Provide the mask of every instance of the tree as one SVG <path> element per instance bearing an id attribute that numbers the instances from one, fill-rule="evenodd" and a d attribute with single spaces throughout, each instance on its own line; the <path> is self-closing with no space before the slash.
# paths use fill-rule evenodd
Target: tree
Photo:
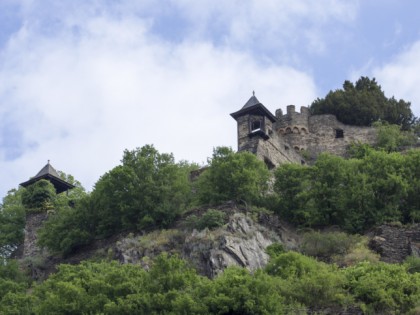
<path id="1" fill-rule="evenodd" d="M 190 199 L 191 189 L 189 178 L 189 174 L 192 166 L 184 162 L 176 163 L 172 154 L 160 153 L 150 144 L 132 151 L 125 150 L 121 165 L 116 167 L 101 177 L 96 184 L 92 194 L 92 200 L 98 220 L 97 231 L 98 235 L 108 236 L 115 232 L 123 230 L 130 230 L 153 226 L 168 226 L 188 205 Z"/>
<path id="2" fill-rule="evenodd" d="M 22 202 L 28 212 L 36 212 L 46 210 L 51 207 L 55 200 L 56 196 L 56 192 L 54 187 L 50 181 L 42 179 L 27 187 L 22 194 Z"/>
<path id="3" fill-rule="evenodd" d="M 379 85 L 374 78 L 370 79 L 367 77 L 362 77 L 354 84 L 349 81 L 345 81 L 342 89 L 331 91 L 322 99 L 319 98 L 310 105 L 310 111 L 314 114 L 332 114 L 336 116 L 338 120 L 346 124 L 364 126 L 369 126 L 374 122 L 379 120 L 389 122 L 387 123 L 398 125 L 404 130 L 409 130 L 416 120 L 410 108 L 411 104 L 403 100 L 397 100 L 393 97 L 387 98 Z"/>
<path id="4" fill-rule="evenodd" d="M 399 125 L 392 125 L 385 122 L 377 122 L 372 125 L 377 129 L 377 135 L 376 148 L 384 150 L 387 152 L 392 152 L 396 151 L 402 147 L 406 146 L 410 146 L 414 145 L 417 141 L 417 137 L 413 131 L 401 131 Z"/>
<path id="5" fill-rule="evenodd" d="M 374 264 L 367 262 L 363 262 L 348 268 L 343 271 L 347 279 L 345 288 L 361 303 L 366 313 L 373 314 L 406 314 L 417 305 L 420 298 L 420 273 L 411 274 L 406 270 L 407 266 L 394 264 L 387 264 L 382 262 Z"/>
<path id="6" fill-rule="evenodd" d="M 25 209 L 22 203 L 22 197 L 23 188 L 10 190 L 0 206 L 0 259 L 9 257 L 23 241 L 24 236 L 25 216 Z"/>
<path id="7" fill-rule="evenodd" d="M 199 178 L 197 184 L 199 202 L 206 204 L 215 204 L 230 200 L 239 201 L 244 201 L 248 203 L 254 203 L 259 201 L 267 191 L 269 178 L 270 174 L 265 164 L 254 155 L 248 152 L 234 153 L 231 148 L 223 147 L 219 147 L 214 149 L 212 158 L 208 160 L 209 164 L 208 168 Z"/>

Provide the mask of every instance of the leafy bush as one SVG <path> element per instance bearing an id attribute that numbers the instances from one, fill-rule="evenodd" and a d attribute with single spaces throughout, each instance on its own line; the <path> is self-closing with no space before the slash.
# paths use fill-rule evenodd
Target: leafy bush
<path id="1" fill-rule="evenodd" d="M 420 273 L 420 257 L 410 256 L 408 257 L 407 257 L 404 263 L 408 272 L 411 273 Z"/>
<path id="2" fill-rule="evenodd" d="M 49 210 L 54 202 L 56 197 L 56 192 L 54 186 L 48 180 L 42 179 L 27 187 L 22 194 L 22 202 L 23 204 L 29 212 L 36 212 L 44 210 Z"/>
<path id="3" fill-rule="evenodd" d="M 191 189 L 188 176 L 192 166 L 185 163 L 176 163 L 172 154 L 159 153 L 153 146 L 148 145 L 132 151 L 125 150 L 121 165 L 116 167 L 101 177 L 96 184 L 92 194 L 92 199 L 97 217 L 96 235 L 108 236 L 122 230 L 131 230 L 148 228 L 152 226 L 167 227 L 189 204 Z"/>
<path id="4" fill-rule="evenodd" d="M 382 122 L 378 122 L 373 125 L 377 131 L 377 140 L 376 147 L 383 150 L 387 152 L 391 152 L 396 151 L 400 148 L 404 146 L 409 146 L 414 144 L 417 142 L 417 138 L 413 132 L 409 132 L 407 131 L 403 132 L 400 130 L 400 126 L 396 125 L 392 125 Z"/>
<path id="5" fill-rule="evenodd" d="M 223 226 L 226 222 L 226 215 L 223 211 L 212 209 L 210 209 L 204 213 L 202 217 L 198 220 L 197 224 L 197 228 L 201 230 L 205 228 L 212 229 L 217 228 Z"/>
<path id="6" fill-rule="evenodd" d="M 409 274 L 405 266 L 393 264 L 380 263 L 372 264 L 368 262 L 363 262 L 351 267 L 345 269 L 344 273 L 346 277 L 346 287 L 353 296 L 360 302 L 367 313 L 372 314 L 404 314 L 415 307 L 420 299 L 420 274 Z"/>
<path id="7" fill-rule="evenodd" d="M 257 158 L 254 154 L 247 152 L 234 153 L 231 148 L 223 147 L 219 147 L 214 149 L 212 158 L 208 160 L 209 164 L 208 169 L 201 175 L 197 181 L 198 198 L 200 203 L 205 204 L 217 204 L 226 201 L 232 200 L 240 202 L 253 203 L 260 201 L 267 191 L 269 176 L 269 172 L 265 164 Z"/>
<path id="8" fill-rule="evenodd" d="M 357 235 L 352 235 L 342 232 L 306 232 L 303 236 L 301 247 L 302 252 L 307 255 L 316 257 L 326 261 L 332 261 L 335 256 L 342 256 L 350 252 L 351 249 L 354 248 L 357 243 L 361 241 L 361 236 Z"/>
<path id="9" fill-rule="evenodd" d="M 274 257 L 270 261 L 265 270 L 270 275 L 279 277 L 283 280 L 280 288 L 281 295 L 286 297 L 288 301 L 297 301 L 300 303 L 313 308 L 318 308 L 341 305 L 346 305 L 351 303 L 352 299 L 343 288 L 345 283 L 345 276 L 341 274 L 336 266 L 319 262 L 312 258 L 293 252 L 288 252 Z"/>
<path id="10" fill-rule="evenodd" d="M 273 243 L 266 248 L 266 252 L 270 257 L 272 259 L 277 256 L 286 252 L 286 249 L 285 249 L 283 244 L 279 243 Z"/>
<path id="11" fill-rule="evenodd" d="M 420 211 L 418 207 L 420 200 L 420 150 L 411 150 L 407 154 L 391 153 L 373 150 L 365 150 L 360 159 L 346 159 L 326 154 L 321 154 L 314 166 L 288 165 L 281 165 L 275 172 L 274 192 L 278 196 L 279 204 L 272 209 L 282 217 L 299 226 L 310 227 L 315 227 L 336 225 L 348 232 L 357 233 L 376 225 L 386 222 L 399 221 L 403 223 L 420 221 Z"/>
<path id="12" fill-rule="evenodd" d="M 24 188 L 17 190 L 11 190 L 3 200 L 3 202 L 0 206 L 0 260 L 8 257 L 17 249 L 19 245 L 23 243 L 24 236 L 25 218 L 26 211 L 22 203 L 21 196 Z"/>

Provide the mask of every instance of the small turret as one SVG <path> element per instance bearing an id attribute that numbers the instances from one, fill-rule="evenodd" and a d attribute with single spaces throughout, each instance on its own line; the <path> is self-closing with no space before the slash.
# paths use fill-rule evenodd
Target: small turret
<path id="1" fill-rule="evenodd" d="M 231 114 L 232 117 L 237 121 L 238 131 L 238 151 L 247 150 L 252 151 L 251 146 L 251 138 L 261 138 L 265 140 L 269 139 L 273 129 L 273 123 L 276 122 L 276 118 L 255 96 L 254 91 L 252 96 L 240 110 Z"/>

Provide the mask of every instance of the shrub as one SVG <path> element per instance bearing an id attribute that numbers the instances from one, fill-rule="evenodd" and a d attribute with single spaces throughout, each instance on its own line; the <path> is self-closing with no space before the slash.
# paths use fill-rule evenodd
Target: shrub
<path id="1" fill-rule="evenodd" d="M 22 194 L 22 203 L 26 208 L 28 212 L 38 212 L 44 210 L 48 210 L 52 208 L 52 204 L 56 197 L 56 192 L 54 186 L 48 180 L 42 179 L 27 187 Z"/>
<path id="2" fill-rule="evenodd" d="M 287 300 L 296 301 L 312 308 L 320 308 L 338 305 L 346 305 L 352 301 L 352 299 L 343 288 L 345 281 L 344 275 L 340 272 L 336 266 L 319 262 L 314 259 L 295 252 L 288 252 L 279 255 L 271 259 L 265 270 L 268 274 L 282 278 L 284 280 L 280 288 L 281 294 L 287 298 Z"/>
<path id="3" fill-rule="evenodd" d="M 407 257 L 404 263 L 405 263 L 406 268 L 409 273 L 420 273 L 420 257 L 410 256 L 408 257 Z"/>
<path id="4" fill-rule="evenodd" d="M 402 265 L 379 263 L 374 264 L 367 262 L 363 262 L 351 267 L 345 269 L 344 273 L 346 277 L 346 287 L 350 292 L 362 305 L 366 312 L 370 314 L 404 314 L 415 307 L 420 299 L 420 274 L 412 274 L 408 273 L 406 267 Z"/>
<path id="5" fill-rule="evenodd" d="M 270 257 L 271 258 L 277 257 L 277 256 L 286 252 L 286 249 L 285 249 L 283 244 L 279 243 L 273 243 L 266 248 L 266 252 Z"/>
<path id="6" fill-rule="evenodd" d="M 198 199 L 201 204 L 216 204 L 230 200 L 241 201 L 248 203 L 257 203 L 266 193 L 270 174 L 265 164 L 257 158 L 254 154 L 247 152 L 234 153 L 231 148 L 223 147 L 219 147 L 214 149 L 212 158 L 208 160 L 209 164 L 208 169 L 200 176 L 197 182 Z"/>
<path id="7" fill-rule="evenodd" d="M 342 256 L 349 253 L 352 248 L 354 248 L 357 243 L 361 241 L 361 236 L 357 235 L 352 235 L 342 232 L 327 232 L 323 233 L 319 232 L 308 232 L 304 234 L 301 249 L 302 252 L 307 255 L 316 257 L 326 261 L 331 261 L 336 256 Z"/>
<path id="8" fill-rule="evenodd" d="M 205 228 L 212 229 L 217 228 L 223 226 L 226 222 L 226 215 L 223 211 L 213 209 L 210 209 L 198 220 L 197 224 L 197 228 L 201 230 Z"/>

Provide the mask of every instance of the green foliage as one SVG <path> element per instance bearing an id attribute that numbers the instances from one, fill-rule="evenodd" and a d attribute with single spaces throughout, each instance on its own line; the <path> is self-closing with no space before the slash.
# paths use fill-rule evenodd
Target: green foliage
<path id="1" fill-rule="evenodd" d="M 152 146 L 148 145 L 133 151 L 125 151 L 122 161 L 123 165 L 118 166 L 100 178 L 92 193 L 92 199 L 98 220 L 95 234 L 107 236 L 122 230 L 131 230 L 153 226 L 168 226 L 189 204 L 191 187 L 188 178 L 191 167 L 184 163 L 175 163 L 172 154 L 161 154 Z"/>
<path id="2" fill-rule="evenodd" d="M 352 299 L 344 289 L 345 279 L 344 275 L 340 272 L 336 266 L 319 262 L 312 258 L 293 252 L 288 252 L 283 254 L 278 255 L 271 259 L 265 270 L 269 274 L 283 279 L 279 288 L 282 296 L 285 296 L 288 301 L 297 301 L 300 303 L 313 308 L 348 305 Z"/>
<path id="3" fill-rule="evenodd" d="M 285 249 L 283 244 L 279 243 L 274 243 L 270 245 L 266 248 L 266 253 L 271 257 L 269 258 L 273 258 L 277 256 L 286 252 L 286 249 Z"/>
<path id="4" fill-rule="evenodd" d="M 45 210 L 49 210 L 51 206 L 54 202 L 56 197 L 56 192 L 54 186 L 48 180 L 42 179 L 24 189 L 24 191 L 22 194 L 22 202 L 28 212 L 37 212 Z"/>
<path id="5" fill-rule="evenodd" d="M 28 279 L 19 270 L 17 262 L 13 260 L 9 260 L 0 264 L 0 314 L 31 314 L 30 311 L 31 297 L 25 294 L 27 289 L 28 289 L 29 285 Z"/>
<path id="6" fill-rule="evenodd" d="M 366 261 L 355 266 L 347 268 L 344 272 L 346 279 L 346 287 L 355 298 L 363 304 L 365 309 L 368 314 L 404 314 L 411 309 L 414 308 L 420 299 L 420 274 L 412 274 L 408 273 L 405 267 L 401 265 L 381 263 L 373 264 Z"/>
<path id="7" fill-rule="evenodd" d="M 22 204 L 21 197 L 23 190 L 21 189 L 18 190 L 14 189 L 9 191 L 2 204 L 0 204 L 0 259 L 9 257 L 12 252 L 23 242 L 25 221 L 25 209 Z"/>
<path id="8" fill-rule="evenodd" d="M 285 314 L 284 298 L 279 293 L 279 282 L 260 271 L 251 276 L 246 269 L 234 267 L 229 267 L 221 275 L 214 280 L 211 286 L 211 290 L 208 295 L 204 297 L 204 302 L 208 307 L 210 314 L 223 314 L 242 315 L 265 314 Z"/>
<path id="9" fill-rule="evenodd" d="M 315 231 L 305 233 L 302 240 L 301 249 L 302 253 L 311 256 L 316 257 L 324 261 L 330 262 L 337 256 L 342 256 L 347 254 L 361 241 L 361 237 L 358 235 L 352 235 L 342 232 L 325 232 L 323 233 Z"/>
<path id="10" fill-rule="evenodd" d="M 410 108 L 411 104 L 403 100 L 397 100 L 393 97 L 387 98 L 375 79 L 370 79 L 367 77 L 362 77 L 354 84 L 349 81 L 345 81 L 342 89 L 329 92 L 324 99 L 317 99 L 311 104 L 310 109 L 313 114 L 332 114 L 336 116 L 338 120 L 346 124 L 364 126 L 369 126 L 374 122 L 380 120 L 396 125 L 401 126 L 403 130 L 408 130 L 415 123 L 415 118 Z"/>
<path id="11" fill-rule="evenodd" d="M 47 247 L 57 253 L 67 255 L 73 252 L 79 247 L 87 244 L 96 238 L 107 237 L 119 232 L 123 231 L 154 227 L 166 227 L 191 203 L 191 187 L 188 178 L 192 166 L 184 162 L 175 163 L 172 154 L 161 154 L 152 146 L 147 145 L 139 149 L 124 152 L 122 165 L 116 167 L 101 177 L 90 195 L 85 196 L 84 192 L 79 190 L 68 198 L 82 198 L 72 207 L 59 207 L 39 232 L 39 244 Z M 64 200 L 61 204 L 65 204 Z"/>
<path id="12" fill-rule="evenodd" d="M 234 153 L 231 148 L 223 147 L 219 147 L 214 150 L 212 158 L 208 160 L 209 164 L 208 169 L 200 176 L 197 182 L 198 196 L 200 203 L 209 204 L 217 204 L 229 200 L 240 201 L 248 203 L 255 203 L 261 200 L 267 190 L 267 186 L 269 177 L 269 171 L 263 162 L 258 160 L 256 156 L 248 152 Z"/>
<path id="13" fill-rule="evenodd" d="M 295 252 L 280 253 L 274 245 L 275 252 L 265 270 L 257 270 L 252 274 L 244 268 L 230 267 L 212 280 L 200 276 L 182 260 L 175 256 L 161 254 L 150 263 L 150 269 L 146 271 L 138 266 L 129 264 L 123 265 L 116 262 L 83 262 L 77 265 L 60 265 L 57 272 L 53 274 L 45 281 L 30 288 L 27 279 L 19 272 L 17 264 L 11 261 L 6 265 L 0 265 L 0 314 L 151 314 L 268 314 L 290 314 L 307 312 L 340 311 L 351 305 L 360 305 L 366 314 L 404 314 L 413 312 L 420 297 L 420 273 L 409 273 L 408 267 L 409 263 L 402 265 L 380 263 L 374 264 L 364 262 L 345 269 L 339 269 L 334 265 L 329 265 Z"/>
<path id="14" fill-rule="evenodd" d="M 93 240 L 95 236 L 96 218 L 93 206 L 89 196 L 86 196 L 78 201 L 74 207 L 66 207 L 60 208 L 52 214 L 50 214 L 48 220 L 44 223 L 43 227 L 38 230 L 38 245 L 49 248 L 53 253 L 60 253 L 65 256 L 71 253 L 81 246 L 88 244 Z"/>
<path id="15" fill-rule="evenodd" d="M 291 222 L 300 226 L 325 226 L 336 225 L 350 232 L 360 232 L 374 225 L 386 222 L 399 221 L 404 223 L 419 221 L 420 188 L 419 183 L 420 169 L 420 150 L 413 150 L 404 155 L 366 149 L 360 155 L 360 159 L 352 159 L 346 160 L 342 158 L 325 154 L 320 155 L 314 166 L 286 165 L 280 166 L 275 172 L 275 179 L 274 190 L 279 199 L 279 203 L 274 209 L 278 214 Z"/>
<path id="16" fill-rule="evenodd" d="M 417 138 L 412 131 L 401 131 L 399 125 L 391 125 L 387 123 L 377 122 L 373 124 L 377 131 L 377 145 L 376 143 L 377 148 L 384 150 L 387 152 L 391 152 L 396 151 L 401 147 L 414 145 L 417 141 Z"/>
<path id="17" fill-rule="evenodd" d="M 207 210 L 200 219 L 198 219 L 196 227 L 197 227 L 197 229 L 201 230 L 205 228 L 212 229 L 217 228 L 223 226 L 226 222 L 226 215 L 223 211 L 212 209 Z"/>
<path id="18" fill-rule="evenodd" d="M 420 273 L 420 257 L 410 256 L 404 261 L 407 271 L 410 273 Z"/>

